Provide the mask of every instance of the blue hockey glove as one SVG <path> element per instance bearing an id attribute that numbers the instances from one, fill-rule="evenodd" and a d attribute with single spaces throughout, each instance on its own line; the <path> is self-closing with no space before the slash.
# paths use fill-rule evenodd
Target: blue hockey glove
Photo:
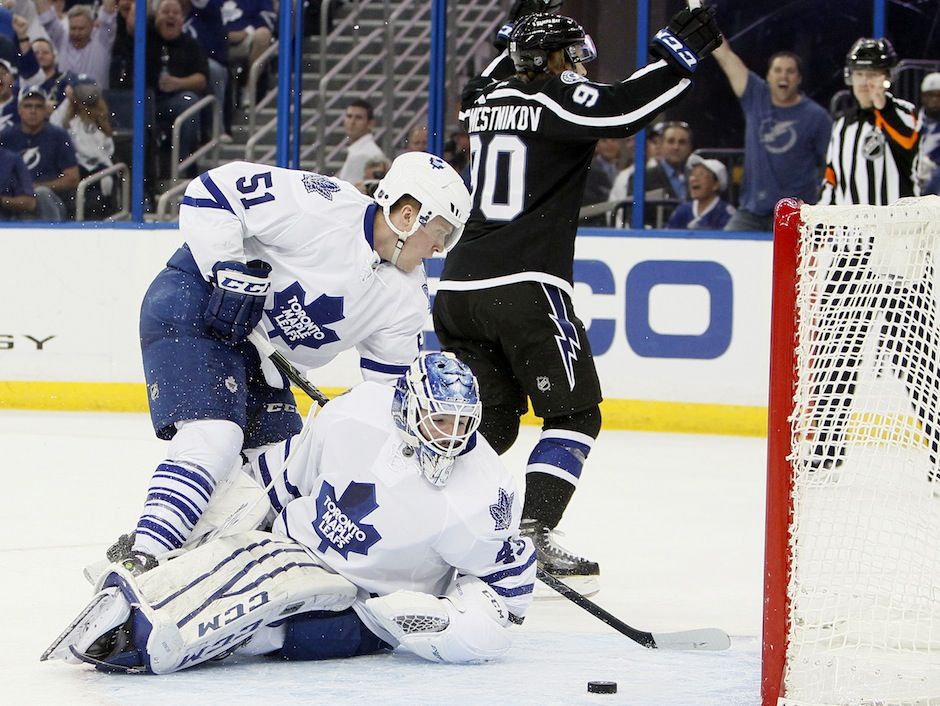
<path id="1" fill-rule="evenodd" d="M 205 322 L 214 333 L 224 341 L 234 344 L 244 341 L 261 319 L 266 295 L 270 287 L 268 277 L 272 267 L 267 263 L 260 260 L 254 260 L 246 264 L 234 261 L 219 262 L 214 265 L 212 277 L 213 290 L 204 317 Z"/>
<path id="2" fill-rule="evenodd" d="M 683 76 L 690 77 L 700 62 L 722 43 L 722 35 L 715 19 L 716 10 L 712 7 L 702 7 L 691 10 L 684 8 L 672 17 L 667 27 L 657 32 L 652 41 L 650 51 L 654 56 L 664 59 Z"/>

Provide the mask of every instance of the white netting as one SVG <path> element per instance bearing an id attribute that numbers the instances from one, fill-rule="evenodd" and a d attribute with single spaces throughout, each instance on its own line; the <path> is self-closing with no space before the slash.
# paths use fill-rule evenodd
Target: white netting
<path id="1" fill-rule="evenodd" d="M 870 705 L 940 705 L 940 478 L 933 479 L 938 470 L 940 391 L 937 262 L 940 257 L 940 197 L 904 200 L 893 207 L 803 207 L 796 296 L 799 325 L 796 346 L 797 385 L 792 418 L 793 515 L 790 538 L 791 562 L 789 632 L 782 704 Z"/>

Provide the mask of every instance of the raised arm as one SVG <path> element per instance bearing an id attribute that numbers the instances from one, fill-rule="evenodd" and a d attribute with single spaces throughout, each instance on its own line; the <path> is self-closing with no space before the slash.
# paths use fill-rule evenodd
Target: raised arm
<path id="1" fill-rule="evenodd" d="M 738 55 L 734 53 L 727 40 L 712 52 L 719 65 L 725 74 L 735 95 L 741 97 L 746 89 L 749 70 Z"/>

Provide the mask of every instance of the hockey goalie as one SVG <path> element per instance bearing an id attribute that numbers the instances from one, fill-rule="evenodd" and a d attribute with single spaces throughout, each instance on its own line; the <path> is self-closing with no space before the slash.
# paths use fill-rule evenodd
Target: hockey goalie
<path id="1" fill-rule="evenodd" d="M 521 622 L 532 597 L 536 560 L 532 543 L 518 534 L 522 500 L 512 476 L 477 431 L 481 412 L 477 382 L 467 366 L 449 353 L 422 353 L 394 387 L 365 382 L 330 403 L 296 436 L 266 449 L 245 466 L 272 524 L 270 532 L 254 529 L 256 514 L 235 507 L 234 520 L 208 536 L 215 537 L 177 555 L 111 564 L 97 579 L 95 597 L 40 658 L 90 663 L 104 671 L 170 673 L 234 653 L 272 655 L 283 659 L 314 660 L 371 654 L 400 646 L 430 661 L 453 663 L 486 661 L 504 654 L 510 647 L 509 626 Z"/>

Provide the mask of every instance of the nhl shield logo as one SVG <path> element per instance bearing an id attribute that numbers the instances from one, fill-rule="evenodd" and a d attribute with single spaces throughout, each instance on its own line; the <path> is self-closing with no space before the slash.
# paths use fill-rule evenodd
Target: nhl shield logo
<path id="1" fill-rule="evenodd" d="M 536 379 L 536 383 L 537 389 L 541 392 L 548 392 L 551 388 L 551 382 L 547 376 L 538 376 Z"/>

